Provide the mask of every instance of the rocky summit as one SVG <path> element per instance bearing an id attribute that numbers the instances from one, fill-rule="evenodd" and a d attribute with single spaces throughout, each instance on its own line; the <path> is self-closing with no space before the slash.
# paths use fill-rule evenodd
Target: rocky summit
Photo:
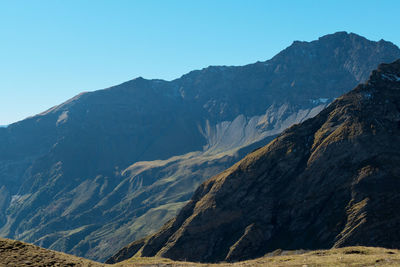
<path id="1" fill-rule="evenodd" d="M 275 250 L 312 249 L 358 245 L 400 248 L 400 163 L 400 60 L 390 64 L 381 64 L 377 70 L 373 71 L 368 81 L 359 85 L 348 93 L 337 99 L 315 117 L 288 129 L 267 145 L 255 151 L 230 168 L 205 182 L 197 189 L 192 198 L 176 217 L 168 222 L 157 233 L 132 243 L 107 261 L 111 263 L 133 256 L 161 256 L 166 258 L 203 262 L 236 261 L 258 257 Z"/>
<path id="2" fill-rule="evenodd" d="M 81 94 L 40 114 L 0 129 L 0 236 L 26 241 L 48 248 L 98 260 L 105 260 L 127 244 L 157 230 L 188 201 L 197 187 L 208 178 L 231 166 L 256 147 L 263 145 L 292 124 L 301 122 L 316 115 L 334 99 L 367 79 L 370 72 L 382 62 L 391 62 L 400 57 L 400 49 L 388 41 L 373 42 L 353 33 L 337 32 L 310 42 L 295 42 L 271 59 L 240 67 L 214 66 L 191 72 L 173 81 L 135 79 L 107 89 Z M 253 234 L 259 226 L 255 224 L 248 229 Z M 230 257 L 235 258 L 233 250 Z"/>

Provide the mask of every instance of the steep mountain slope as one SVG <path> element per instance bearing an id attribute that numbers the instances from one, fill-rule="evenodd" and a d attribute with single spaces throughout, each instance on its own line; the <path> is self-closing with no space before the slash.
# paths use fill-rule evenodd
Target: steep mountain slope
<path id="1" fill-rule="evenodd" d="M 315 117 L 288 129 L 266 146 L 250 154 L 230 168 L 202 184 L 185 207 L 156 234 L 130 244 L 107 262 L 112 263 L 135 255 L 144 256 L 160 256 L 177 260 L 181 259 L 204 262 L 234 261 L 258 257 L 276 249 L 314 249 L 358 245 L 400 248 L 400 217 L 399 213 L 400 199 L 400 74 L 400 60 L 390 64 L 382 64 L 371 76 L 368 82 L 360 85 L 335 101 Z"/>
<path id="2" fill-rule="evenodd" d="M 262 145 L 285 128 L 315 115 L 335 98 L 365 79 L 370 71 L 381 62 L 390 62 L 400 57 L 400 49 L 386 41 L 373 42 L 357 35 L 341 32 L 323 37 L 313 42 L 296 42 L 270 60 L 240 67 L 210 67 L 189 73 L 171 82 L 139 78 L 108 89 L 82 94 L 41 114 L 0 129 L 0 235 L 30 242 L 46 247 L 100 260 L 113 254 L 122 246 L 155 230 L 176 213 L 190 197 L 194 189 L 204 180 L 230 166 L 258 145 Z"/>

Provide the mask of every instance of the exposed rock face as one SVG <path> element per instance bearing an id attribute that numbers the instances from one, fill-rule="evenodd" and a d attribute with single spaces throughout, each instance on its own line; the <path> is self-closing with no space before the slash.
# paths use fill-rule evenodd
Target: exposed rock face
<path id="1" fill-rule="evenodd" d="M 258 257 L 276 249 L 314 249 L 357 245 L 399 248 L 400 242 L 400 60 L 390 64 L 383 64 L 373 73 L 367 83 L 359 85 L 355 89 L 336 100 L 315 117 L 288 129 L 266 146 L 250 154 L 230 168 L 202 184 L 185 207 L 157 233 L 132 244 L 107 261 L 112 263 L 133 255 L 146 256 L 159 256 L 175 259 L 204 262 L 235 261 Z"/>
<path id="2" fill-rule="evenodd" d="M 235 163 L 245 154 L 294 123 L 300 122 L 315 115 L 331 101 L 363 80 L 380 62 L 390 62 L 400 57 L 400 49 L 386 41 L 373 42 L 357 35 L 343 32 L 325 36 L 314 42 L 296 42 L 270 60 L 240 67 L 210 67 L 189 73 L 171 82 L 139 78 L 108 89 L 82 94 L 41 114 L 0 129 L 0 235 L 37 244 L 41 246 L 99 260 L 109 257 L 124 245 L 157 229 L 183 206 L 200 183 Z"/>

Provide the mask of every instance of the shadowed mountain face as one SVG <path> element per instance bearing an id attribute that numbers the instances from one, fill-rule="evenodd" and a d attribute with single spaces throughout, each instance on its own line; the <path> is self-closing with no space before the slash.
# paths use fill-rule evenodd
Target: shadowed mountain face
<path id="1" fill-rule="evenodd" d="M 43 113 L 0 129 L 0 235 L 30 242 L 46 247 L 98 260 L 104 259 L 116 252 L 120 247 L 157 229 L 183 206 L 200 183 L 235 163 L 246 153 L 263 144 L 289 126 L 314 116 L 335 98 L 366 79 L 371 70 L 382 62 L 390 62 L 400 57 L 400 49 L 386 41 L 373 42 L 357 35 L 341 32 L 323 37 L 313 42 L 296 42 L 270 60 L 239 67 L 210 67 L 189 73 L 171 82 L 139 78 L 108 89 L 81 94 Z"/>
<path id="2" fill-rule="evenodd" d="M 185 207 L 156 234 L 135 242 L 122 250 L 108 261 L 112 263 L 133 255 L 148 256 L 161 256 L 177 260 L 181 259 L 204 262 L 235 261 L 258 257 L 276 249 L 314 249 L 358 245 L 400 248 L 400 217 L 399 213 L 400 199 L 400 112 L 400 60 L 390 64 L 383 64 L 373 73 L 367 83 L 359 85 L 355 89 L 336 100 L 315 117 L 288 129 L 266 146 L 250 154 L 230 168 L 202 184 Z"/>

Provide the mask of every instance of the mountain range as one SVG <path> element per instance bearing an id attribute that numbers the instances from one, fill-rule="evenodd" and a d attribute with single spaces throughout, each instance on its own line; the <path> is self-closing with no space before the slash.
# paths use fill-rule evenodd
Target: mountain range
<path id="1" fill-rule="evenodd" d="M 260 257 L 275 250 L 316 249 L 359 245 L 375 247 L 400 248 L 400 217 L 398 212 L 400 205 L 400 164 L 400 59 L 390 64 L 381 64 L 377 70 L 373 71 L 368 81 L 359 85 L 350 92 L 338 98 L 316 116 L 286 130 L 267 145 L 251 153 L 233 166 L 203 183 L 175 218 L 169 221 L 156 233 L 132 243 L 106 262 L 111 263 L 135 256 L 148 257 L 164 257 L 176 260 L 186 260 L 196 262 L 238 261 Z"/>
<path id="2" fill-rule="evenodd" d="M 97 260 L 104 260 L 132 241 L 154 232 L 183 208 L 177 217 L 186 220 L 185 214 L 190 214 L 192 205 L 205 197 L 214 184 L 215 179 L 201 186 L 189 202 L 191 195 L 203 181 L 233 165 L 249 152 L 266 144 L 289 126 L 302 122 L 316 115 L 336 98 L 367 79 L 371 71 L 381 62 L 391 62 L 400 57 L 400 49 L 388 41 L 374 42 L 352 33 L 338 32 L 311 42 L 297 41 L 269 60 L 239 67 L 215 66 L 190 72 L 173 81 L 135 79 L 107 89 L 83 93 L 42 113 L 0 129 L 0 236 L 23 240 L 45 247 Z M 228 243 L 239 241 L 238 246 L 229 255 L 211 250 L 209 256 L 184 255 L 200 261 L 235 260 L 259 255 L 239 251 L 244 245 L 233 235 Z M 266 230 L 257 224 L 245 226 L 250 235 Z M 175 259 L 178 247 L 173 245 L 164 255 Z M 293 142 L 293 149 L 306 153 L 310 149 Z M 155 239 L 160 250 L 171 245 L 164 240 Z M 289 219 L 274 212 L 272 218 L 278 222 Z M 175 231 L 178 225 L 169 223 L 165 231 Z M 152 248 L 148 254 L 160 254 L 159 250 Z M 262 155 L 264 147 L 250 155 Z M 219 176 L 233 172 L 241 163 Z M 243 226 L 231 224 L 242 232 Z M 316 238 L 315 245 L 325 243 Z M 271 238 L 276 235 L 275 228 L 271 231 Z M 143 248 L 151 247 L 145 238 L 146 242 Z M 291 203 L 281 202 L 282 207 Z"/>

